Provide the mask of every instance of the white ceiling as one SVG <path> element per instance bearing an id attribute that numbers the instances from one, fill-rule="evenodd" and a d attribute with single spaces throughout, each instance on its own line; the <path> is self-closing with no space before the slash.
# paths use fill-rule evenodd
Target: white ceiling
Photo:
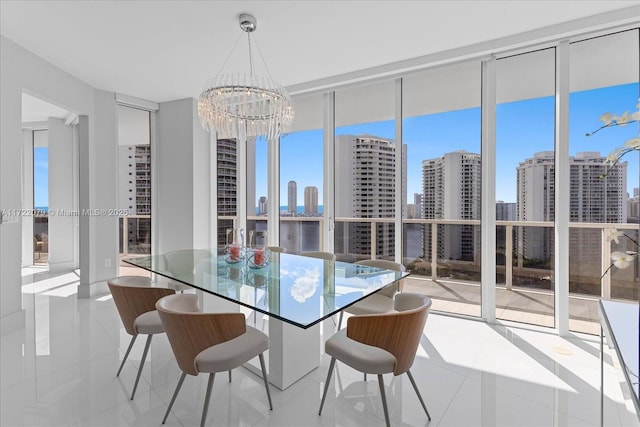
<path id="1" fill-rule="evenodd" d="M 22 122 L 25 124 L 31 124 L 45 122 L 51 117 L 61 119 L 73 119 L 75 115 L 64 109 L 55 105 L 25 93 L 22 93 Z"/>
<path id="2" fill-rule="evenodd" d="M 0 5 L 0 33 L 15 42 L 94 87 L 158 102 L 197 96 L 206 80 L 219 72 L 237 40 L 241 38 L 225 69 L 229 72 L 247 72 L 246 36 L 238 27 L 238 13 L 249 12 L 258 18 L 256 39 L 273 78 L 287 87 L 487 41 L 605 12 L 639 5 L 640 1 L 580 1 L 576 0 L 484 1 L 286 1 L 15 1 L 1 0 Z M 264 74 L 258 66 L 256 72 Z"/>

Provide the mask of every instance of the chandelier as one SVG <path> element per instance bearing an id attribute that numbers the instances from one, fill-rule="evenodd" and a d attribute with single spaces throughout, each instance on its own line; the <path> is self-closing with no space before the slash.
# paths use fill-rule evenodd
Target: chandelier
<path id="1" fill-rule="evenodd" d="M 237 138 L 239 134 L 239 129 L 243 127 L 247 136 L 258 136 L 265 135 L 269 139 L 276 139 L 282 134 L 289 132 L 293 118 L 293 111 L 290 98 L 287 92 L 282 86 L 272 79 L 258 47 L 268 77 L 255 76 L 251 45 L 251 33 L 255 31 L 257 26 L 257 21 L 255 17 L 249 14 L 241 14 L 239 18 L 240 28 L 247 33 L 248 43 L 250 74 L 220 74 L 207 82 L 199 97 L 198 104 L 198 113 L 203 127 L 210 132 L 218 132 L 219 137 Z"/>

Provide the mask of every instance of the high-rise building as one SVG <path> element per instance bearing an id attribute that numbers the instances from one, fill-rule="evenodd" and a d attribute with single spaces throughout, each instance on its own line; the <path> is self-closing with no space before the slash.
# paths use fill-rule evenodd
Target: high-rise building
<path id="1" fill-rule="evenodd" d="M 496 220 L 501 221 L 516 221 L 516 203 L 512 202 L 496 201 Z"/>
<path id="2" fill-rule="evenodd" d="M 627 195 L 626 191 L 627 171 L 627 162 L 621 162 L 608 172 L 606 177 L 600 178 L 610 167 L 604 163 L 605 159 L 599 152 L 580 152 L 569 158 L 570 180 L 569 220 L 573 222 L 616 223 L 627 222 Z M 520 163 L 517 169 L 517 221 L 555 221 L 555 159 L 552 150 L 537 153 Z M 543 260 L 549 259 L 553 253 L 553 230 L 549 227 L 524 227 L 522 242 L 525 258 Z M 572 254 L 572 259 L 589 258 L 600 250 L 599 237 L 588 231 L 570 230 L 570 248 L 577 248 Z"/>
<path id="3" fill-rule="evenodd" d="M 318 214 L 318 188 L 314 186 L 307 186 L 304 190 L 304 211 L 305 215 L 314 216 Z"/>
<path id="4" fill-rule="evenodd" d="M 422 164 L 423 186 L 423 194 L 422 198 L 423 210 L 422 217 L 429 219 L 446 219 L 479 220 L 481 212 L 481 154 L 470 153 L 463 150 L 447 153 L 438 158 L 423 160 Z M 478 255 L 480 248 L 480 228 L 472 225 L 438 225 L 438 258 L 473 261 L 479 261 Z M 430 242 L 431 229 L 425 231 L 425 242 Z M 425 256 L 430 256 L 431 249 L 429 244 L 424 246 Z"/>
<path id="5" fill-rule="evenodd" d="M 119 189 L 120 197 L 120 208 L 128 210 L 130 215 L 151 215 L 151 170 L 150 145 L 130 145 L 119 147 L 119 161 L 120 183 Z"/>
<path id="6" fill-rule="evenodd" d="M 119 169 L 120 183 L 119 188 L 120 208 L 127 211 L 129 215 L 151 215 L 151 168 L 150 145 L 146 144 L 128 145 L 119 146 Z M 127 252 L 144 252 L 150 247 L 151 223 L 149 218 L 123 218 L 122 221 L 126 221 L 127 232 Z M 121 253 L 125 248 L 121 246 Z M 121 223 L 121 228 L 126 224 Z M 120 230 L 121 236 L 124 230 Z"/>
<path id="7" fill-rule="evenodd" d="M 288 213 L 294 217 L 297 212 L 297 185 L 296 181 L 288 181 Z"/>
<path id="8" fill-rule="evenodd" d="M 640 192 L 638 188 L 633 188 L 633 197 L 628 199 L 628 211 L 627 222 L 634 223 L 640 222 Z"/>
<path id="9" fill-rule="evenodd" d="M 422 218 L 423 212 L 424 211 L 423 206 L 423 194 L 421 193 L 414 193 L 414 209 L 415 213 L 414 214 L 414 218 Z"/>
<path id="10" fill-rule="evenodd" d="M 400 161 L 406 166 L 406 147 L 402 150 L 402 157 L 398 155 L 396 143 L 392 140 L 370 135 L 340 135 L 335 137 L 335 183 L 335 209 L 337 217 L 366 218 L 394 218 L 396 197 L 401 197 L 401 201 L 406 201 L 406 175 L 403 175 L 402 190 L 401 194 L 396 195 L 395 187 L 396 171 L 396 162 Z M 336 232 L 336 252 L 356 256 L 371 253 L 371 225 L 365 222 L 342 224 Z M 382 222 L 377 225 L 376 240 L 376 255 L 382 257 L 394 257 L 394 229 L 391 223 Z M 406 216 L 406 205 L 403 209 Z"/>
<path id="11" fill-rule="evenodd" d="M 415 205 L 413 204 L 408 204 L 407 207 L 407 217 L 408 219 L 412 219 L 416 218 L 415 209 Z"/>
<path id="12" fill-rule="evenodd" d="M 229 216 L 233 217 L 237 215 L 237 144 L 235 139 L 219 139 L 217 142 L 217 212 L 219 217 Z M 218 218 L 218 244 L 223 246 L 226 242 L 226 230 L 233 227 L 233 220 Z"/>
<path id="13" fill-rule="evenodd" d="M 265 216 L 268 214 L 267 205 L 267 197 L 263 196 L 261 196 L 258 201 L 258 215 Z"/>
<path id="14" fill-rule="evenodd" d="M 424 256 L 424 238 L 425 224 L 407 223 L 403 227 L 403 239 L 404 245 L 403 252 L 405 257 L 412 259 L 418 258 Z M 411 219 L 415 219 L 422 218 L 423 212 L 423 202 L 422 193 L 413 193 L 413 204 L 407 204 L 406 218 Z"/>

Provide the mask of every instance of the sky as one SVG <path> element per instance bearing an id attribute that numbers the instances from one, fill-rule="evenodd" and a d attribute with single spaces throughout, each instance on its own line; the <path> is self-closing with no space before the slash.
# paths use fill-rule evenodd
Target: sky
<path id="1" fill-rule="evenodd" d="M 497 105 L 496 111 L 496 200 L 516 202 L 516 170 L 518 163 L 540 151 L 554 151 L 554 97 L 544 97 Z M 405 118 L 403 125 L 403 141 L 407 146 L 407 189 L 408 201 L 412 200 L 413 193 L 421 193 L 422 172 L 421 167 L 422 160 L 441 157 L 444 153 L 459 150 L 480 153 L 480 108 L 473 108 L 429 115 Z M 638 135 L 638 123 L 606 129 L 590 137 L 584 135 L 600 127 L 599 117 L 606 112 L 621 114 L 625 111 L 634 112 L 638 101 L 638 83 L 572 93 L 570 97 L 569 138 L 569 154 L 573 156 L 580 151 L 598 151 L 604 156 L 627 140 Z M 289 180 L 296 180 L 298 189 L 297 204 L 302 206 L 304 186 L 315 185 L 319 190 L 319 204 L 322 204 L 322 130 L 313 130 L 289 134 L 281 139 L 280 205 L 287 204 L 287 185 Z M 336 129 L 336 134 L 369 134 L 394 139 L 394 120 L 340 127 Z M 257 146 L 257 170 L 256 197 L 266 194 L 266 141 Z M 638 188 L 638 153 L 631 153 L 623 159 L 628 162 L 628 192 L 633 195 L 633 188 Z"/>
<path id="2" fill-rule="evenodd" d="M 516 202 L 516 169 L 519 162 L 539 151 L 552 151 L 554 147 L 554 97 L 545 97 L 497 105 L 496 114 L 496 183 L 496 199 L 508 202 Z M 421 160 L 439 157 L 445 153 L 458 150 L 480 153 L 480 108 L 473 108 L 429 115 L 405 118 L 403 125 L 403 141 L 407 146 L 408 169 L 407 174 L 407 195 L 410 202 L 414 193 L 421 193 Z M 573 93 L 570 96 L 569 130 L 570 134 L 570 156 L 582 151 L 598 151 L 604 156 L 627 140 L 638 135 L 638 123 L 606 129 L 590 137 L 584 135 L 598 128 L 601 124 L 599 117 L 606 112 L 621 114 L 625 111 L 637 111 L 639 85 L 637 83 Z M 319 204 L 322 205 L 323 171 L 323 130 L 317 129 L 292 133 L 281 139 L 280 204 L 287 205 L 288 183 L 291 179 L 297 182 L 297 205 L 304 205 L 304 188 L 309 185 L 318 187 Z M 34 206 L 48 206 L 48 156 L 46 148 L 34 148 Z M 335 134 L 367 134 L 394 139 L 394 120 L 339 127 Z M 256 144 L 256 199 L 267 194 L 266 140 L 259 140 Z M 628 192 L 633 195 L 633 188 L 639 187 L 638 152 L 627 155 L 624 160 L 628 162 Z"/>
<path id="3" fill-rule="evenodd" d="M 48 207 L 48 148 L 44 147 L 36 147 L 34 150 L 34 207 Z"/>

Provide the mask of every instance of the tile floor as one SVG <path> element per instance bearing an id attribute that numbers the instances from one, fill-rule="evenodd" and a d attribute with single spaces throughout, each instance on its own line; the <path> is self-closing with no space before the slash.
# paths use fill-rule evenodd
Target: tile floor
<path id="1" fill-rule="evenodd" d="M 119 379 L 114 376 L 130 338 L 123 329 L 109 294 L 89 299 L 76 299 L 78 276 L 73 273 L 51 275 L 44 270 L 25 268 L 23 280 L 23 305 L 26 312 L 26 328 L 1 337 L 0 425 L 4 427 L 21 426 L 159 426 L 180 374 L 165 335 L 155 336 L 134 402 L 129 400 L 144 342 L 139 339 Z M 412 372 L 434 419 L 428 423 L 407 377 L 385 376 L 392 426 L 595 426 L 600 424 L 600 380 L 599 337 L 576 335 L 567 339 L 550 334 L 522 328 L 488 325 L 483 322 L 430 314 Z M 215 379 L 207 426 L 384 426 L 377 382 L 372 377 L 365 383 L 361 374 L 339 364 L 321 417 L 317 413 L 329 361 L 323 356 L 321 366 L 285 391 L 271 387 L 274 409 L 269 412 L 262 380 L 244 368 L 235 369 L 231 385 L 222 374 Z M 605 369 L 605 426 L 640 426 L 638 420 L 622 390 L 615 362 L 607 355 Z M 166 426 L 199 426 L 207 376 L 187 377 Z M 333 324 L 328 320 L 323 327 L 329 331 Z"/>

